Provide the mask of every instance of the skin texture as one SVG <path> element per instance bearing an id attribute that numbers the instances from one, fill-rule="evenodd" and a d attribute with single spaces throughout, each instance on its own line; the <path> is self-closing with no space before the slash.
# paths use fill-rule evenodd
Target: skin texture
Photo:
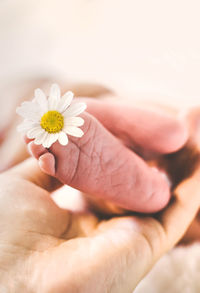
<path id="1" fill-rule="evenodd" d="M 1 225 L 0 242 L 1 249 L 0 256 L 1 261 L 0 270 L 0 291 L 5 292 L 75 292 L 102 292 L 106 290 L 111 293 L 126 292 L 131 292 L 159 257 L 175 245 L 186 231 L 197 213 L 200 201 L 199 194 L 199 165 L 197 164 L 191 174 L 186 174 L 190 177 L 180 182 L 173 190 L 173 199 L 167 209 L 151 217 L 131 215 L 132 216 L 111 217 L 107 220 L 98 217 L 94 214 L 84 211 L 80 214 L 68 212 L 58 208 L 50 198 L 50 192 L 60 186 L 57 181 L 41 172 L 35 161 L 29 160 L 1 175 L 0 180 L 1 191 L 0 196 L 0 221 Z M 51 165 L 47 168 L 52 168 L 51 160 L 47 160 Z M 177 154 L 177 164 L 179 161 L 179 154 Z M 192 233 L 188 233 L 189 241 Z M 170 165 L 170 160 L 164 163 Z M 193 145 L 189 151 L 193 150 Z M 192 223 L 196 223 L 197 219 Z"/>
<path id="2" fill-rule="evenodd" d="M 134 215 L 130 216 L 113 217 L 107 220 L 102 220 L 93 214 L 85 211 L 77 213 L 72 213 L 57 207 L 50 197 L 50 193 L 58 187 L 59 183 L 49 176 L 40 171 L 37 163 L 34 159 L 30 159 L 0 175 L 0 223 L 1 227 L 0 240 L 0 257 L 1 261 L 0 270 L 0 292 L 16 292 L 37 293 L 55 292 L 86 293 L 93 292 L 100 293 L 104 292 L 117 293 L 132 292 L 139 282 L 161 256 L 175 245 L 185 232 L 196 215 L 200 201 L 200 175 L 199 167 L 191 178 L 178 185 L 174 191 L 174 199 L 166 209 L 155 217 L 139 216 Z"/>
<path id="3" fill-rule="evenodd" d="M 58 142 L 52 145 L 49 151 L 40 145 L 35 145 L 34 142 L 29 142 L 29 150 L 33 156 L 39 160 L 39 164 L 42 170 L 48 174 L 54 176 L 63 183 L 99 198 L 113 202 L 120 207 L 137 212 L 155 212 L 164 208 L 169 201 L 170 197 L 170 191 L 168 183 L 161 173 L 157 172 L 146 164 L 144 160 L 126 146 L 117 138 L 113 135 L 98 121 L 92 116 L 85 112 L 82 116 L 86 122 L 82 128 L 85 134 L 81 139 L 79 138 L 70 137 L 70 143 L 66 146 L 61 146 Z M 134 119 L 131 125 L 131 113 L 127 114 L 128 120 L 123 122 L 124 129 L 129 133 L 135 133 L 134 139 L 131 145 L 138 145 L 142 148 L 155 153 L 167 153 L 175 150 L 183 145 L 187 138 L 186 130 L 181 123 L 169 117 L 163 117 L 159 114 L 140 110 L 139 114 L 140 120 Z M 114 111 L 119 115 L 121 110 L 121 105 Z M 133 117 L 139 111 L 133 108 Z M 145 141 L 146 133 L 150 134 Z M 157 144 L 155 143 L 154 138 L 157 138 Z M 145 131 L 140 131 L 145 126 Z M 157 125 L 160 120 L 159 128 Z M 126 107 L 127 111 L 130 109 Z M 111 107 L 110 111 L 113 112 Z M 98 107 L 98 104 L 94 106 Z"/>
<path id="4" fill-rule="evenodd" d="M 159 112 L 145 110 L 140 108 L 139 112 L 142 117 L 138 117 L 138 108 L 129 105 L 126 109 L 125 104 L 122 112 L 122 105 L 120 102 L 116 107 L 116 102 L 112 108 L 113 102 L 109 101 L 107 107 L 107 101 L 96 101 L 85 99 L 87 103 L 89 112 L 97 116 L 100 121 L 119 139 L 127 146 L 134 150 L 139 151 L 144 157 L 153 157 L 152 164 L 167 172 L 173 186 L 175 187 L 177 183 L 190 176 L 195 169 L 198 161 L 198 151 L 196 147 L 199 147 L 199 109 L 194 109 L 188 114 L 187 121 L 187 129 L 183 122 L 177 120 L 174 111 L 168 110 L 164 108 L 159 109 Z M 90 193 L 84 194 L 90 206 L 92 206 L 94 211 L 104 215 L 115 214 L 124 214 L 128 212 L 120 208 L 117 202 L 108 200 L 109 197 L 103 200 Z M 188 243 L 200 239 L 199 235 L 200 227 L 198 216 L 191 225 L 181 243 Z M 51 155 L 42 156 L 40 163 L 41 168 L 45 171 L 45 165 L 48 174 L 48 162 L 52 163 L 51 167 L 54 168 L 55 159 Z M 189 143 L 182 150 L 175 152 L 185 143 L 189 131 L 190 137 Z M 143 148 L 141 143 L 145 142 L 144 137 L 150 138 Z M 159 143 L 151 142 L 151 137 L 156 137 Z M 129 199 L 125 204 L 125 208 L 130 210 Z M 163 155 L 163 153 L 172 151 L 174 149 L 173 155 Z M 134 136 L 132 131 L 133 127 L 140 136 Z M 132 119 L 136 116 L 140 120 L 137 126 L 137 119 Z M 36 152 L 32 143 L 33 153 Z M 148 207 L 149 203 L 147 200 L 146 204 Z M 159 203 L 159 196 L 156 204 Z M 111 122 L 116 120 L 116 124 Z M 36 157 L 39 158 L 39 152 Z M 155 208 L 152 204 L 151 208 Z"/>

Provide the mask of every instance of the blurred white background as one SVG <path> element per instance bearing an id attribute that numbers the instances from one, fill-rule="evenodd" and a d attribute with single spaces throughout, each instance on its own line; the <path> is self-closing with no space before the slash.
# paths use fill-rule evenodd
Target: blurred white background
<path id="1" fill-rule="evenodd" d="M 149 99 L 182 107 L 186 107 L 200 104 L 200 39 L 199 35 L 200 25 L 200 0 L 194 0 L 38 0 L 0 0 L 0 90 L 4 88 L 9 89 L 9 100 L 1 91 L 0 100 L 0 110 L 4 115 L 8 111 L 12 96 L 16 96 L 15 82 L 19 80 L 23 81 L 29 78 L 51 77 L 52 79 L 66 81 L 70 80 L 79 81 L 99 82 L 117 90 L 124 97 L 132 97 L 144 99 Z M 199 245 L 183 250 L 176 249 L 170 254 L 165 256 L 148 276 L 140 285 L 136 291 L 154 293 L 168 292 L 177 293 L 199 292 L 199 266 L 200 252 Z M 0 128 L 4 126 L 1 121 Z"/>
<path id="2" fill-rule="evenodd" d="M 200 89 L 200 40 L 199 36 L 200 22 L 200 4 L 199 0 L 71 0 L 0 0 L 0 79 L 1 85 L 26 76 L 38 76 L 47 75 L 84 81 L 98 81 L 115 88 L 121 92 L 158 99 L 162 97 L 168 103 L 177 103 L 181 105 L 191 105 L 199 103 Z"/>

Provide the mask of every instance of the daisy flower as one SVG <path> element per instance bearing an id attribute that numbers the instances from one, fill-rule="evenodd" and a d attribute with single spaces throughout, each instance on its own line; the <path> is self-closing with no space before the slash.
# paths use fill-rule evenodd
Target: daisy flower
<path id="1" fill-rule="evenodd" d="M 82 137 L 84 133 L 79 127 L 83 125 L 85 121 L 80 117 L 76 117 L 80 114 L 86 109 L 86 103 L 76 103 L 72 102 L 74 95 L 70 90 L 61 97 L 60 96 L 60 87 L 56 84 L 51 85 L 50 93 L 48 99 L 44 93 L 41 89 L 35 89 L 35 98 L 31 101 L 23 102 L 21 106 L 17 108 L 16 112 L 25 119 L 24 120 L 23 123 L 19 125 L 17 129 L 25 135 L 30 139 L 34 139 L 34 143 L 38 145 L 42 145 L 46 148 L 50 148 L 51 145 L 58 140 L 61 145 L 68 145 L 68 135 L 78 137 Z"/>

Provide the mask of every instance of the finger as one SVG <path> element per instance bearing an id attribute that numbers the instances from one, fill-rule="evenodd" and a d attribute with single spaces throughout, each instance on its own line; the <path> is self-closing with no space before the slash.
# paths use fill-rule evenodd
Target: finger
<path id="1" fill-rule="evenodd" d="M 116 138 L 111 134 L 93 117 L 88 114 L 83 115 L 85 122 L 83 129 L 84 135 L 80 140 L 71 136 L 68 146 L 61 146 L 58 142 L 52 145 L 49 151 L 55 157 L 55 164 L 53 161 L 48 164 L 52 166 L 55 165 L 54 173 L 49 171 L 47 165 L 48 161 L 45 154 L 39 158 L 40 164 L 45 172 L 54 176 L 63 183 L 71 186 L 95 197 L 109 200 L 124 208 L 136 211 L 149 212 L 157 211 L 164 207 L 169 200 L 170 195 L 168 183 L 160 173 L 149 167 L 142 159 L 127 148 Z M 53 156 L 49 156 L 50 161 Z"/>
<path id="2" fill-rule="evenodd" d="M 127 146 L 135 148 L 140 151 L 147 153 L 148 152 L 163 154 L 174 152 L 184 145 L 188 138 L 188 133 L 186 125 L 181 121 L 170 115 L 168 113 L 142 109 L 134 107 L 130 105 L 126 105 L 117 101 L 109 101 L 86 100 L 87 104 L 87 111 L 96 117 L 106 128 L 123 141 L 124 141 Z"/>
<path id="3" fill-rule="evenodd" d="M 107 95 L 113 95 L 112 90 L 100 84 L 90 83 L 70 83 L 64 91 L 65 93 L 67 90 L 71 90 L 74 94 L 76 96 L 81 96 L 93 98 L 98 98 Z"/>
<path id="4" fill-rule="evenodd" d="M 48 153 L 48 150 L 41 145 L 38 145 L 40 146 L 34 144 L 34 142 L 26 138 L 25 142 L 26 140 L 28 144 L 28 149 L 29 153 L 37 159 L 40 159 L 38 158 L 46 153 Z"/>
<path id="5" fill-rule="evenodd" d="M 174 192 L 175 196 L 175 200 L 171 204 L 166 210 L 164 214 L 160 218 L 166 232 L 168 241 L 167 242 L 167 249 L 169 249 L 175 245 L 182 237 L 188 228 L 198 212 L 200 204 L 200 170 L 197 170 L 195 174 L 190 178 L 187 179 L 177 186 Z"/>
<path id="6" fill-rule="evenodd" d="M 190 226 L 189 227 L 183 237 L 180 242 L 182 245 L 182 243 L 185 244 L 194 243 L 192 242 L 200 241 L 200 222 L 199 215 L 197 215 Z"/>
<path id="7" fill-rule="evenodd" d="M 46 283 L 48 288 L 57 288 L 56 283 L 62 284 L 64 292 L 73 292 L 75 287 L 78 291 L 85 292 L 91 292 L 100 293 L 104 292 L 106 287 L 107 292 L 132 292 L 138 283 L 144 276 L 150 268 L 152 263 L 151 252 L 144 238 L 139 235 L 137 224 L 135 224 L 133 218 L 116 218 L 105 222 L 101 225 L 97 227 L 97 231 L 92 234 L 88 237 L 73 239 L 69 242 L 66 242 L 54 249 L 52 256 L 54 260 L 49 263 L 47 257 L 42 261 L 41 273 L 45 272 L 45 276 L 52 275 L 56 268 L 59 268 L 56 280 L 52 278 Z M 74 275 L 81 275 L 83 278 L 74 278 Z M 95 285 L 98 279 L 98 286 Z"/>
<path id="8" fill-rule="evenodd" d="M 57 189 L 61 186 L 61 183 L 53 177 L 50 176 L 41 171 L 41 170 L 36 160 L 32 158 L 30 158 L 19 164 L 14 167 L 6 172 L 5 173 L 9 174 L 12 176 L 19 177 L 31 182 L 42 188 L 46 189 L 48 191 L 53 191 Z"/>
<path id="9" fill-rule="evenodd" d="M 4 171 L 13 166 L 26 159 L 29 155 L 21 137 L 17 135 L 16 131 L 16 127 L 9 130 L 9 131 L 6 135 L 6 137 L 0 148 L 0 161 L 1 159 L 0 171 Z"/>
<path id="10" fill-rule="evenodd" d="M 98 228 L 97 235 L 101 234 L 101 242 L 103 242 L 102 237 L 107 240 L 108 245 L 105 249 L 110 262 L 112 261 L 112 251 L 116 249 L 114 254 L 115 256 L 112 266 L 119 268 L 119 278 L 121 278 L 120 283 L 123 284 L 129 285 L 129 291 L 126 287 L 125 293 L 133 290 L 138 283 L 151 268 L 154 263 L 165 253 L 173 247 L 181 238 L 195 217 L 199 209 L 200 199 L 200 174 L 199 170 L 193 177 L 180 184 L 175 191 L 176 196 L 175 200 L 160 217 L 162 226 L 152 218 L 126 217 L 128 218 L 115 219 L 104 223 Z M 122 278 L 124 272 L 126 276 L 126 280 Z M 110 245 L 109 240 L 111 241 L 112 245 Z M 134 275 L 134 279 L 130 277 Z M 123 259 L 128 261 L 123 262 Z"/>
<path id="11" fill-rule="evenodd" d="M 93 273 L 92 278 L 88 277 L 80 284 L 83 290 L 85 282 L 91 288 L 95 288 L 95 278 L 98 278 L 98 292 L 102 292 L 105 285 L 105 279 L 108 291 L 118 292 L 120 285 L 120 292 L 132 292 L 137 285 L 151 268 L 161 255 L 162 255 L 175 244 L 187 228 L 198 209 L 200 197 L 199 192 L 188 198 L 188 191 L 191 196 L 191 188 L 196 181 L 195 191 L 199 190 L 200 184 L 199 178 L 193 179 L 189 183 L 185 183 L 177 192 L 177 202 L 173 204 L 164 214 L 163 220 L 164 228 L 157 221 L 152 218 L 134 217 L 115 218 L 109 221 L 105 221 L 100 224 L 92 235 L 82 243 L 82 248 L 75 252 L 80 256 L 79 260 L 82 265 L 77 269 L 81 271 L 91 270 L 89 262 L 86 269 L 84 258 L 88 258 L 87 251 L 92 252 L 92 260 L 91 265 L 93 268 Z M 67 242 L 55 252 L 61 255 L 66 255 L 69 247 Z M 62 272 L 66 271 L 66 262 L 62 259 L 57 257 Z M 64 280 L 65 272 L 60 276 Z M 76 262 L 76 255 L 71 261 Z M 83 257 L 81 249 L 86 252 Z M 188 210 L 186 205 L 190 205 Z M 66 281 L 66 288 L 70 289 L 67 285 Z M 109 274 L 109 279 L 106 278 Z"/>
<path id="12" fill-rule="evenodd" d="M 184 113 L 189 125 L 190 137 L 191 142 L 196 145 L 197 149 L 200 150 L 200 108 L 196 107 L 191 109 L 190 110 L 188 113 Z"/>
<path id="13" fill-rule="evenodd" d="M 54 155 L 48 152 L 43 154 L 39 157 L 39 165 L 42 171 L 49 175 L 54 176 L 55 174 L 55 159 Z"/>
<path id="14" fill-rule="evenodd" d="M 159 213 L 153 218 L 139 219 L 139 223 L 144 225 L 143 226 L 142 232 L 148 243 L 151 248 L 152 253 L 154 262 L 158 259 L 165 253 L 176 245 L 184 235 L 188 228 L 191 224 L 195 217 L 198 212 L 200 203 L 200 170 L 197 171 L 191 178 L 187 179 L 177 186 L 174 192 L 174 196 L 171 201 L 170 205 L 164 211 Z"/>
<path id="15" fill-rule="evenodd" d="M 66 280 L 67 277 L 66 272 L 71 272 L 66 261 L 70 257 L 71 263 L 77 264 L 77 259 L 81 266 L 76 267 L 76 273 L 93 270 L 92 279 L 88 275 L 82 280 L 81 284 L 76 282 L 76 286 L 80 287 L 85 290 L 85 284 L 91 288 L 95 288 L 96 283 L 94 280 L 98 277 L 98 292 L 102 292 L 105 287 L 105 279 L 108 291 L 118 292 L 120 285 L 120 291 L 125 292 L 131 292 L 136 287 L 138 283 L 151 268 L 158 258 L 167 250 L 171 248 L 172 243 L 170 233 L 165 234 L 162 226 L 156 221 L 151 218 L 128 217 L 124 218 L 116 218 L 109 221 L 105 221 L 98 225 L 96 231 L 91 233 L 89 238 L 84 238 L 81 246 L 76 244 L 78 244 L 76 239 L 72 240 L 71 246 L 76 246 L 76 254 L 71 255 L 71 249 L 69 249 L 69 243 L 64 243 L 53 253 L 57 262 L 48 267 L 49 273 L 54 270 L 54 266 L 61 268 L 58 278 L 69 292 L 74 286 L 73 282 Z M 179 224 L 183 219 L 184 225 L 180 228 L 187 229 L 186 221 L 191 221 L 191 215 L 188 219 L 184 206 L 196 197 L 188 199 L 187 192 L 191 191 L 189 186 L 183 186 L 183 192 L 180 189 L 177 195 L 177 199 L 180 205 L 179 208 L 175 207 L 173 220 L 170 224 L 170 230 L 173 230 L 173 244 L 175 237 L 177 241 L 177 230 L 179 234 Z M 84 262 L 89 256 L 93 262 Z M 199 189 L 199 182 L 198 184 L 195 189 Z M 189 208 L 193 215 L 194 210 Z M 190 182 L 191 187 L 195 181 Z M 165 222 L 164 226 L 166 230 L 167 226 Z M 69 274 L 69 280 L 73 280 Z M 182 211 L 180 215 L 180 206 Z M 90 254 L 86 254 L 89 250 Z M 109 279 L 106 278 L 109 274 Z"/>
<path id="16" fill-rule="evenodd" d="M 1 224 L 5 230 L 5 241 L 11 242 L 14 245 L 22 243 L 26 249 L 43 251 L 53 246 L 60 244 L 60 239 L 70 224 L 71 217 L 71 213 L 67 210 L 58 207 L 53 200 L 48 191 L 55 190 L 58 185 L 53 177 L 51 178 L 42 172 L 38 166 L 37 161 L 32 158 L 28 160 L 0 175 L 0 184 L 1 188 L 0 201 Z"/>

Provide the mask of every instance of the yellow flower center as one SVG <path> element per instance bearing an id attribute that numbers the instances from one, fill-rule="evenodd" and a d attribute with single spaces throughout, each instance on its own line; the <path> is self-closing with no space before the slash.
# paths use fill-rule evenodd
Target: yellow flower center
<path id="1" fill-rule="evenodd" d="M 41 119 L 40 124 L 43 129 L 49 133 L 56 133 L 63 129 L 64 123 L 64 118 L 59 112 L 55 111 L 49 111 L 43 115 Z"/>

